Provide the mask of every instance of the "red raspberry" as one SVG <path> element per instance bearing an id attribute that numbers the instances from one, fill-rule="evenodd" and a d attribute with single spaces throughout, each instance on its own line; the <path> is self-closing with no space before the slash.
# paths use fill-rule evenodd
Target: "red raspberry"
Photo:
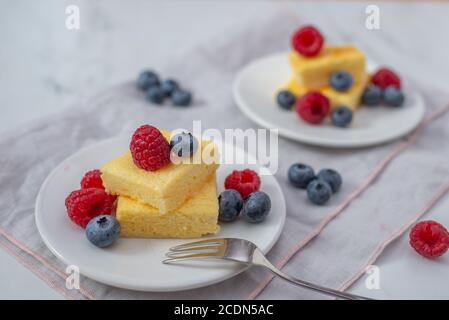
<path id="1" fill-rule="evenodd" d="M 434 221 L 423 221 L 416 224 L 412 229 L 409 236 L 411 246 L 421 255 L 425 257 L 430 258 L 438 257 L 442 255 L 448 250 L 449 246 L 449 233 L 444 226 Z"/>
<path id="2" fill-rule="evenodd" d="M 250 169 L 246 169 L 242 171 L 234 170 L 225 180 L 225 189 L 233 189 L 239 192 L 243 199 L 247 198 L 250 194 L 254 192 L 259 191 L 261 183 L 260 179 L 257 173 Z"/>
<path id="3" fill-rule="evenodd" d="M 302 55 L 307 57 L 311 57 L 317 55 L 320 51 L 322 47 L 324 42 L 324 38 L 318 30 L 312 26 L 304 26 L 295 32 L 292 38 L 292 45 L 293 49 Z"/>
<path id="4" fill-rule="evenodd" d="M 328 98 L 322 94 L 316 91 L 311 91 L 304 95 L 297 101 L 296 110 L 300 117 L 307 122 L 314 124 L 317 124 L 323 121 L 323 120 L 327 115 L 329 111 L 330 107 L 330 102 Z"/>
<path id="5" fill-rule="evenodd" d="M 86 172 L 80 183 L 82 189 L 91 188 L 95 188 L 104 189 L 103 183 L 101 178 L 101 174 L 100 170 L 96 169 L 97 170 L 93 170 Z"/>
<path id="6" fill-rule="evenodd" d="M 108 195 L 103 189 L 93 188 L 85 188 L 87 189 L 74 190 L 65 200 L 65 204 L 69 218 L 75 223 L 83 228 L 85 228 L 89 221 L 93 218 L 99 215 L 106 214 L 108 215 L 112 213 L 115 196 Z"/>
<path id="7" fill-rule="evenodd" d="M 133 135 L 130 144 L 130 148 L 134 163 L 140 168 L 149 171 L 155 171 L 169 164 L 170 162 L 170 147 L 168 142 L 158 129 L 149 125 L 143 125 L 136 130 Z"/>
<path id="8" fill-rule="evenodd" d="M 401 81 L 399 77 L 396 73 L 389 69 L 385 68 L 381 68 L 372 76 L 371 81 L 374 85 L 376 85 L 382 89 L 384 89 L 389 86 L 393 86 L 400 89 L 401 87 Z"/>

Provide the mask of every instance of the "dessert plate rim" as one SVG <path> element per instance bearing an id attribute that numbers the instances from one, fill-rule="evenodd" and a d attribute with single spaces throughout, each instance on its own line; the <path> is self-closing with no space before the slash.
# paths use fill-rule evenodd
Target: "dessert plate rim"
<path id="1" fill-rule="evenodd" d="M 151 277 L 152 270 L 148 270 L 149 277 L 138 281 L 129 281 L 129 273 L 124 275 L 113 268 L 109 271 L 97 268 L 84 261 L 78 261 L 60 244 L 68 240 L 54 235 L 55 230 L 51 231 L 48 225 L 49 219 L 55 217 L 54 208 L 50 210 L 54 216 L 48 214 L 48 194 L 50 185 L 55 191 L 55 179 L 59 180 L 62 173 L 73 167 L 79 172 L 92 169 L 89 162 L 78 165 L 80 155 L 89 154 L 95 149 L 99 155 L 98 149 L 100 145 L 108 144 L 115 145 L 120 139 L 122 145 L 126 145 L 129 138 L 127 134 L 114 137 L 96 142 L 79 150 L 66 158 L 53 169 L 43 182 L 36 198 L 35 207 L 35 220 L 38 231 L 44 243 L 51 252 L 67 266 L 72 265 L 79 267 L 80 274 L 99 282 L 115 287 L 137 291 L 156 292 L 173 292 L 198 288 L 218 283 L 231 278 L 245 271 L 248 267 L 221 261 L 216 264 L 218 272 L 208 276 L 208 267 L 202 264 L 211 262 L 199 262 L 193 266 L 162 265 L 161 261 L 165 258 L 159 254 L 150 260 L 157 260 L 163 268 L 169 268 L 171 276 L 178 273 L 179 277 L 179 282 L 173 285 L 173 281 L 165 285 L 158 280 L 156 284 L 152 284 Z M 266 253 L 272 248 L 279 238 L 283 229 L 286 216 L 286 204 L 282 189 L 273 174 L 268 176 L 261 176 L 262 182 L 262 191 L 264 191 L 263 185 L 268 183 L 270 190 L 275 190 L 276 194 L 270 194 L 273 205 L 271 213 L 276 212 L 275 224 L 272 229 L 272 234 L 262 234 L 264 245 L 260 248 Z M 113 261 L 108 249 L 100 249 L 91 245 L 85 237 L 84 231 L 70 221 L 65 211 L 58 213 L 59 225 L 63 225 L 65 230 L 59 232 L 70 237 L 77 232 L 76 240 L 81 242 L 80 246 L 85 246 L 87 255 L 92 254 L 91 258 L 95 259 L 94 251 L 98 249 L 98 253 Z M 144 242 L 148 242 L 148 247 L 151 248 L 151 243 L 158 242 L 167 242 L 165 250 L 174 245 L 197 240 L 198 239 L 131 239 L 121 238 L 118 243 L 136 242 L 140 248 L 146 248 Z M 201 268 L 201 272 L 205 274 L 205 278 L 195 281 L 185 281 L 190 273 Z M 78 188 L 82 175 L 74 183 L 73 174 L 68 176 L 72 190 Z M 210 238 L 232 235 L 232 225 L 227 225 L 225 234 L 220 233 Z M 59 202 L 59 212 L 65 198 L 61 198 Z M 242 224 L 251 225 L 242 221 L 236 221 L 237 226 Z M 220 183 L 218 177 L 221 166 L 217 171 L 217 183 Z M 237 152 L 245 152 L 246 156 L 250 157 L 245 151 L 241 150 Z M 111 248 L 114 253 L 116 244 Z M 124 257 L 118 255 L 117 259 Z M 241 238 L 246 238 L 242 233 Z M 155 277 L 161 277 L 160 273 Z M 260 227 L 265 225 L 261 222 Z M 224 172 L 220 172 L 221 177 Z M 69 240 L 74 241 L 73 237 Z"/>
<path id="2" fill-rule="evenodd" d="M 382 130 L 374 127 L 370 133 L 370 128 L 341 128 L 333 127 L 328 123 L 321 125 L 311 125 L 300 120 L 294 112 L 282 110 L 275 104 L 274 93 L 283 83 L 265 85 L 266 88 L 257 88 L 252 83 L 255 78 L 261 79 L 264 72 L 270 77 L 274 72 L 277 76 L 280 71 L 269 69 L 281 63 L 287 63 L 287 50 L 266 55 L 250 62 L 241 69 L 234 78 L 232 89 L 234 101 L 242 112 L 255 123 L 265 128 L 278 130 L 279 134 L 286 138 L 310 145 L 334 148 L 357 148 L 373 146 L 389 142 L 405 136 L 416 128 L 424 118 L 425 108 L 423 97 L 418 91 L 409 87 L 406 80 L 404 88 L 406 96 L 405 106 L 396 109 L 385 108 L 384 120 L 389 114 L 402 121 L 397 127 L 382 126 Z M 381 109 L 362 106 L 355 116 L 363 113 L 363 118 L 368 118 L 373 114 L 378 122 L 382 121 Z M 373 70 L 379 66 L 377 62 L 367 59 L 367 69 Z M 317 131 L 325 125 L 325 135 Z M 407 107 L 411 110 L 411 114 L 405 115 Z M 248 88 L 257 93 L 248 94 Z M 291 117 L 286 117 L 286 113 L 291 113 Z M 277 113 L 271 112 L 270 108 L 276 110 Z M 287 81 L 289 74 L 282 81 Z"/>

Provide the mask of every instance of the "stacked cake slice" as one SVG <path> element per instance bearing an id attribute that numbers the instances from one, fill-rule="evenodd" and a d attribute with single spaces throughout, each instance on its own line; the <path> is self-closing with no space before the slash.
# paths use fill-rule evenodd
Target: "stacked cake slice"
<path id="1" fill-rule="evenodd" d="M 215 233 L 219 230 L 217 223 L 218 209 L 215 173 L 218 167 L 218 153 L 214 144 L 209 141 L 202 141 L 195 155 L 191 158 L 178 164 L 171 163 L 156 171 L 143 170 L 135 165 L 132 155 L 128 152 L 104 165 L 101 170 L 103 183 L 108 192 L 119 196 L 116 211 L 116 216 L 121 226 L 121 235 L 125 237 L 150 238 L 193 238 Z M 170 136 L 169 132 L 161 132 L 168 141 Z"/>
<path id="2" fill-rule="evenodd" d="M 332 107 L 344 105 L 355 111 L 359 107 L 361 96 L 368 80 L 368 76 L 365 69 L 365 55 L 359 50 L 351 46 L 344 46 L 340 47 L 334 46 L 326 46 L 316 56 L 308 57 L 302 55 L 295 51 L 291 51 L 288 57 L 293 74 L 284 87 L 297 96 L 301 96 L 311 90 L 316 90 L 327 96 L 330 101 Z M 337 91 L 332 88 L 329 83 L 329 79 L 333 73 L 342 70 L 350 73 L 354 82 L 352 86 L 348 91 L 342 92 Z"/>

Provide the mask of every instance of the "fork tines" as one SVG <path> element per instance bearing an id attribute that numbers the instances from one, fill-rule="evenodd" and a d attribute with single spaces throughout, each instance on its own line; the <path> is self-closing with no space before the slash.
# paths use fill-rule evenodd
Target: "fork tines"
<path id="1" fill-rule="evenodd" d="M 217 246 L 222 245 L 225 243 L 225 239 L 207 239 L 205 240 L 197 241 L 179 245 L 169 248 L 169 250 L 175 252 L 179 251 L 183 251 L 202 246 L 206 247 L 207 246 Z"/>

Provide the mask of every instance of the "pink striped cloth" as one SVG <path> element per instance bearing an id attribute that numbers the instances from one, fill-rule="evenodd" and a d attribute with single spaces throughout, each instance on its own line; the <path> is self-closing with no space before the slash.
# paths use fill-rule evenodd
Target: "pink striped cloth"
<path id="1" fill-rule="evenodd" d="M 132 129 L 144 122 L 167 128 L 190 127 L 193 120 L 201 120 L 203 126 L 222 129 L 256 127 L 253 123 L 239 113 L 232 100 L 230 85 L 236 72 L 248 62 L 258 57 L 287 48 L 289 34 L 301 21 L 287 14 L 273 16 L 271 20 L 254 23 L 246 30 L 238 30 L 220 41 L 200 47 L 161 70 L 166 74 L 173 74 L 186 81 L 196 94 L 198 103 L 190 109 L 150 108 L 131 82 L 107 90 L 87 102 L 68 109 L 62 113 L 19 128 L 0 139 L 2 154 L 0 161 L 0 244 L 4 249 L 56 290 L 69 299 L 254 299 L 300 299 L 323 298 L 316 294 L 271 278 L 264 270 L 252 269 L 230 280 L 206 288 L 174 293 L 145 293 L 113 288 L 82 277 L 81 290 L 67 290 L 65 286 L 65 266 L 52 255 L 42 242 L 34 222 L 34 203 L 39 187 L 47 175 L 61 160 L 85 146 Z M 371 148 L 334 150 L 312 147 L 281 139 L 279 143 L 280 169 L 276 175 L 287 198 L 287 221 L 280 239 L 267 256 L 287 273 L 330 287 L 345 289 L 362 274 L 368 263 L 372 263 L 389 243 L 404 233 L 410 225 L 431 209 L 438 199 L 447 194 L 449 145 L 444 142 L 449 130 L 446 126 L 449 94 L 415 81 L 414 75 L 406 72 L 416 62 L 411 59 L 402 59 L 397 69 L 408 77 L 410 90 L 420 90 L 424 95 L 426 106 L 426 120 L 408 137 L 388 144 Z M 291 164 L 298 161 L 311 164 L 317 168 L 330 167 L 342 172 L 345 186 L 325 207 L 314 206 L 305 201 L 304 193 L 290 187 L 287 182 L 286 171 Z M 360 40 L 366 31 L 362 24 L 351 28 L 351 33 L 331 32 L 327 40 L 336 43 L 361 41 L 368 56 L 384 60 L 405 54 L 399 46 L 394 54 L 385 50 L 391 44 L 384 40 L 384 30 L 373 35 L 378 46 L 372 47 Z M 329 30 L 334 28 L 332 20 L 323 19 L 315 22 Z"/>

